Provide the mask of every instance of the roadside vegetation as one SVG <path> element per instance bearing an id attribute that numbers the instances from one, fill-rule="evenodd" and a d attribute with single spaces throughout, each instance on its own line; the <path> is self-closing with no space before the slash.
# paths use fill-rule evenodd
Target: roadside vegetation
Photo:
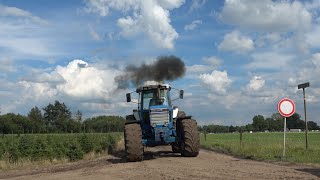
<path id="1" fill-rule="evenodd" d="M 112 152 L 121 137 L 122 133 L 89 133 L 85 134 L 35 134 L 13 135 L 0 135 L 0 170 L 3 170 L 34 163 L 39 164 L 43 162 L 49 163 L 74 161 L 82 159 L 89 155 L 93 156 L 97 156 L 100 154 L 104 154 Z"/>
<path id="2" fill-rule="evenodd" d="M 320 134 L 319 130 L 320 128 L 315 122 L 311 121 L 308 122 L 308 150 L 305 146 L 305 124 L 300 115 L 296 113 L 287 119 L 286 147 L 286 157 L 282 158 L 283 148 L 283 139 L 284 119 L 279 113 L 275 113 L 271 117 L 265 118 L 260 115 L 253 116 L 252 123 L 244 126 L 232 126 L 206 125 L 198 128 L 201 133 L 201 143 L 202 147 L 226 153 L 251 159 L 276 161 L 283 160 L 288 162 L 320 164 Z M 240 132 L 242 132 L 242 141 L 240 141 Z M 300 132 L 289 132 L 291 131 L 302 131 Z"/>
<path id="3" fill-rule="evenodd" d="M 282 159 L 283 145 L 283 133 L 279 132 L 263 132 L 247 133 L 247 132 L 242 134 L 242 143 L 240 146 L 240 133 L 208 134 L 206 136 L 206 141 L 203 133 L 201 136 L 201 143 L 202 147 L 247 158 L 251 159 L 276 161 L 283 160 L 290 162 L 301 163 L 307 163 L 320 164 L 320 133 L 318 132 L 308 133 L 308 141 L 309 146 L 306 151 L 305 144 L 305 138 L 303 132 L 298 132 L 286 133 L 286 155 L 285 159 Z"/>
<path id="4" fill-rule="evenodd" d="M 51 103 L 41 109 L 37 107 L 32 108 L 26 116 L 18 114 L 10 113 L 0 115 L 0 170 L 10 169 L 22 166 L 27 166 L 31 164 L 40 165 L 44 163 L 51 164 L 80 160 L 91 156 L 95 157 L 113 150 L 122 136 L 125 119 L 119 116 L 99 116 L 83 119 L 80 111 L 73 112 L 63 103 L 56 101 Z"/>

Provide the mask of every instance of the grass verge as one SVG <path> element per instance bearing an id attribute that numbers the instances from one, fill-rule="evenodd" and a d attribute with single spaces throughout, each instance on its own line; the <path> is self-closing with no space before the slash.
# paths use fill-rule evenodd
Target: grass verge
<path id="1" fill-rule="evenodd" d="M 243 133 L 242 145 L 240 145 L 240 133 L 212 134 L 207 134 L 206 142 L 203 133 L 201 136 L 201 145 L 203 148 L 212 149 L 222 152 L 251 159 L 260 160 L 278 161 L 282 160 L 288 162 L 308 164 L 316 164 L 320 165 L 320 133 L 308 133 L 309 148 L 306 151 L 305 146 L 305 138 L 304 133 L 286 133 L 286 155 L 285 159 L 282 158 L 283 148 L 283 133 L 273 132 L 266 133 Z"/>

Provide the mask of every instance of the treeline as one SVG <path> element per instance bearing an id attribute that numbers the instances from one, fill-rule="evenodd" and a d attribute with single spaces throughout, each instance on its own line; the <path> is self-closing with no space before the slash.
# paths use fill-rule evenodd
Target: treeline
<path id="1" fill-rule="evenodd" d="M 40 133 L 68 133 L 91 132 L 97 132 L 101 133 L 112 132 L 117 132 L 122 131 L 125 121 L 124 117 L 116 116 L 101 116 L 85 119 L 87 120 L 82 120 L 82 114 L 79 110 L 74 114 L 72 114 L 69 108 L 65 104 L 58 101 L 56 101 L 52 104 L 49 104 L 41 110 L 37 106 L 31 109 L 27 116 L 11 113 L 0 115 L 0 134 L 17 134 Z"/>
<path id="2" fill-rule="evenodd" d="M 248 124 L 244 126 L 230 126 L 212 125 L 214 124 L 210 125 L 199 126 L 199 131 L 209 133 L 221 133 L 246 131 L 249 132 L 251 131 L 256 132 L 261 132 L 268 131 L 270 132 L 283 131 L 284 122 L 284 118 L 278 113 L 276 113 L 269 117 L 265 118 L 261 115 L 257 115 L 253 117 L 252 122 L 251 124 Z M 302 119 L 301 121 L 301 117 L 298 113 L 294 113 L 291 117 L 287 118 L 287 127 L 289 130 L 292 129 L 299 129 L 304 130 L 305 128 L 305 123 Z M 308 130 L 320 130 L 320 128 L 316 123 L 312 121 L 308 121 Z"/>

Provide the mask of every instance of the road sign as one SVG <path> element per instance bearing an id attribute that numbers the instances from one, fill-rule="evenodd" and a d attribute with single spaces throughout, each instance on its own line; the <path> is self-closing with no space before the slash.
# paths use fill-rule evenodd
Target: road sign
<path id="1" fill-rule="evenodd" d="M 298 89 L 303 89 L 310 86 L 310 83 L 308 82 L 306 83 L 300 84 L 298 85 Z"/>
<path id="2" fill-rule="evenodd" d="M 281 115 L 285 117 L 289 117 L 293 115 L 295 112 L 295 106 L 294 101 L 288 98 L 284 98 L 280 100 L 278 104 L 278 110 Z"/>
<path id="3" fill-rule="evenodd" d="M 288 98 L 284 98 L 280 100 L 277 107 L 280 114 L 285 117 L 284 120 L 284 137 L 283 154 L 283 158 L 285 158 L 285 154 L 286 140 L 286 117 L 288 117 L 292 116 L 295 112 L 295 106 L 294 101 Z"/>

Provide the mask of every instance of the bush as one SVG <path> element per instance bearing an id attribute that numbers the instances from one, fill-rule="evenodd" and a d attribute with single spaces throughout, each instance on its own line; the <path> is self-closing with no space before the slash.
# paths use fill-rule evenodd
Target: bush
<path id="1" fill-rule="evenodd" d="M 48 152 L 48 147 L 46 143 L 41 139 L 37 138 L 35 143 L 33 149 L 32 153 L 31 158 L 33 161 L 38 160 L 47 159 L 51 159 L 51 155 L 49 151 Z"/>
<path id="2" fill-rule="evenodd" d="M 9 157 L 9 162 L 13 164 L 17 162 L 19 158 L 20 155 L 17 147 L 11 146 L 13 147 L 10 147 L 8 151 Z"/>
<path id="3" fill-rule="evenodd" d="M 33 140 L 31 136 L 22 136 L 20 139 L 18 147 L 18 149 L 20 153 L 21 157 L 28 157 L 32 154 L 33 148 Z"/>
<path id="4" fill-rule="evenodd" d="M 68 150 L 67 155 L 70 161 L 72 161 L 79 160 L 83 158 L 84 153 L 81 148 L 77 143 L 71 143 L 68 148 Z"/>
<path id="5" fill-rule="evenodd" d="M 2 160 L 4 156 L 5 152 L 5 146 L 1 141 L 0 144 L 0 160 Z"/>
<path id="6" fill-rule="evenodd" d="M 93 142 L 90 140 L 89 139 L 87 135 L 85 134 L 81 136 L 80 139 L 79 139 L 82 150 L 86 153 L 88 153 L 93 150 Z"/>
<path id="7" fill-rule="evenodd" d="M 95 133 L 91 134 L 37 134 L 31 135 L 31 134 L 16 136 L 18 135 L 5 135 L 0 138 L 0 159 L 6 160 L 11 163 L 16 163 L 20 159 L 28 159 L 33 161 L 44 160 L 48 160 L 68 158 L 71 161 L 82 159 L 85 153 L 88 153 L 92 151 L 99 152 L 103 152 L 107 150 L 112 151 L 116 143 L 120 136 L 120 133 L 109 134 L 105 133 Z"/>

